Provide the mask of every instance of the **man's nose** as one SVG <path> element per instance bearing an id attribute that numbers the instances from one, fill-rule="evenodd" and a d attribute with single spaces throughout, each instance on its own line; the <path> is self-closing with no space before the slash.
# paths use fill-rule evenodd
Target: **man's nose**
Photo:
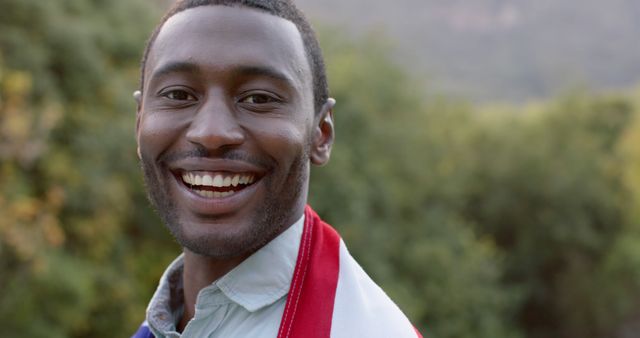
<path id="1" fill-rule="evenodd" d="M 215 95 L 207 98 L 204 104 L 200 106 L 187 132 L 186 137 L 188 141 L 202 146 L 210 150 L 242 144 L 245 137 L 242 127 L 238 124 L 237 117 L 231 104 L 221 95 Z"/>

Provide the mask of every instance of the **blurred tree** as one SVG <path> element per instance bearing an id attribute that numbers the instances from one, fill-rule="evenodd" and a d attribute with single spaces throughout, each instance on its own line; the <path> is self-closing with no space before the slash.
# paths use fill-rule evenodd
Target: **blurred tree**
<path id="1" fill-rule="evenodd" d="M 323 34 L 333 39 L 321 41 L 327 57 L 332 94 L 337 100 L 335 115 L 337 134 L 331 161 L 328 166 L 314 171 L 311 190 L 311 202 L 318 211 L 339 229 L 353 253 L 366 269 L 401 306 L 428 337 L 515 337 L 519 335 L 512 322 L 511 311 L 517 303 L 517 291 L 501 286 L 502 259 L 490 238 L 478 238 L 466 220 L 461 218 L 455 205 L 467 179 L 466 167 L 457 167 L 451 160 L 454 151 L 465 151 L 459 147 L 468 137 L 470 112 L 464 105 L 451 103 L 443 99 L 420 97 L 419 85 L 411 81 L 401 69 L 387 58 L 387 46 L 374 34 L 355 46 L 335 38 L 336 33 L 330 31 Z"/>
<path id="2" fill-rule="evenodd" d="M 171 253 L 159 249 L 168 242 L 162 228 L 148 209 L 137 170 L 132 124 L 135 108 L 130 92 L 136 86 L 137 64 L 142 45 L 157 15 L 146 1 L 72 1 L 6 0 L 0 13 L 0 243 L 0 337 L 50 337 L 127 336 L 142 320 L 146 301 L 162 268 Z M 150 248 L 140 239 L 161 238 Z"/>
<path id="3" fill-rule="evenodd" d="M 422 95 L 423 86 L 387 58 L 387 45 L 375 34 L 355 44 L 339 38 L 340 32 L 322 32 L 333 96 L 337 98 L 336 120 L 337 140 L 330 165 L 313 171 L 311 202 L 321 215 L 337 227 L 360 262 L 409 315 L 428 338 L 493 337 L 632 337 L 640 321 L 640 213 L 640 96 L 613 97 L 576 94 L 530 108 L 478 108 L 433 95 Z M 145 306 L 164 267 L 180 251 L 147 204 L 135 154 L 133 90 L 136 86 L 139 54 L 158 14 L 148 0 L 55 0 L 5 0 L 0 15 L 0 337 L 101 337 L 128 336 L 143 319 Z"/>
<path id="4" fill-rule="evenodd" d="M 491 116 L 484 131 L 478 134 L 468 147 L 473 150 L 472 184 L 467 189 L 466 206 L 461 210 L 466 219 L 475 224 L 478 231 L 493 238 L 507 257 L 505 285 L 518 285 L 524 292 L 524 303 L 519 312 L 519 323 L 529 337 L 614 337 L 616 329 L 631 311 L 638 311 L 637 304 L 622 305 L 638 295 L 639 285 L 624 284 L 637 274 L 638 267 L 632 265 L 634 252 L 623 253 L 614 248 L 629 235 L 630 188 L 623 181 L 624 159 L 616 149 L 636 111 L 628 98 L 593 97 L 573 94 L 547 105 L 516 114 Z"/>

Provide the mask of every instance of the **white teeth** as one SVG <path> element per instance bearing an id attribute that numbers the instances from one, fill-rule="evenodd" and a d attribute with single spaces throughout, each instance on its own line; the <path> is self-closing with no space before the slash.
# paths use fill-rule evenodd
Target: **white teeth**
<path id="1" fill-rule="evenodd" d="M 202 180 L 202 185 L 209 186 L 211 186 L 213 182 L 213 180 L 211 176 L 209 175 L 205 175 Z"/>
<path id="2" fill-rule="evenodd" d="M 213 198 L 214 196 L 214 192 L 210 191 L 202 190 L 194 190 L 197 194 L 203 197 L 209 198 Z"/>
<path id="3" fill-rule="evenodd" d="M 223 180 L 222 175 L 218 174 L 219 175 L 216 175 L 212 183 L 212 186 L 217 187 L 222 187 L 223 185 Z"/>
<path id="4" fill-rule="evenodd" d="M 200 175 L 189 173 L 182 173 L 182 179 L 186 184 L 194 186 L 228 187 L 235 187 L 241 184 L 248 184 L 253 183 L 255 179 L 255 175 L 242 175 L 238 174 L 226 176 L 222 174 L 208 175 L 210 174 Z"/>
<path id="5" fill-rule="evenodd" d="M 194 190 L 197 194 L 203 197 L 208 198 L 222 198 L 233 195 L 236 191 L 230 191 L 222 192 L 203 190 Z"/>

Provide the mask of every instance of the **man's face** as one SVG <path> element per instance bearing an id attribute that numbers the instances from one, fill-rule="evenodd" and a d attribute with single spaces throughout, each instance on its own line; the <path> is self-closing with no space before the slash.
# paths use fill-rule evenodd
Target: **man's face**
<path id="1" fill-rule="evenodd" d="M 313 150 L 317 122 L 314 118 L 310 71 L 300 34 L 294 24 L 284 19 L 251 9 L 220 6 L 200 6 L 174 15 L 163 26 L 150 52 L 145 71 L 145 81 L 138 114 L 137 140 L 146 184 L 151 200 L 163 220 L 182 246 L 196 253 L 219 258 L 234 257 L 249 253 L 267 242 L 302 215 L 306 200 L 309 171 L 309 155 Z"/>

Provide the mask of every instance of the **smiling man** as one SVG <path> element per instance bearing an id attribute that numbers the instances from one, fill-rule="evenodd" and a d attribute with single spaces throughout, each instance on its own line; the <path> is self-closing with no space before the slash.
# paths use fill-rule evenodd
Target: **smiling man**
<path id="1" fill-rule="evenodd" d="M 415 337 L 420 336 L 399 309 L 365 273 L 349 254 L 339 235 L 306 205 L 311 164 L 322 165 L 328 161 L 334 137 L 332 112 L 335 101 L 329 98 L 322 56 L 314 33 L 306 20 L 289 0 L 187 0 L 176 3 L 165 16 L 150 38 L 142 61 L 141 88 L 134 94 L 138 103 L 137 130 L 138 151 L 150 200 L 165 224 L 183 248 L 183 253 L 167 268 L 149 305 L 146 320 L 134 337 Z"/>

